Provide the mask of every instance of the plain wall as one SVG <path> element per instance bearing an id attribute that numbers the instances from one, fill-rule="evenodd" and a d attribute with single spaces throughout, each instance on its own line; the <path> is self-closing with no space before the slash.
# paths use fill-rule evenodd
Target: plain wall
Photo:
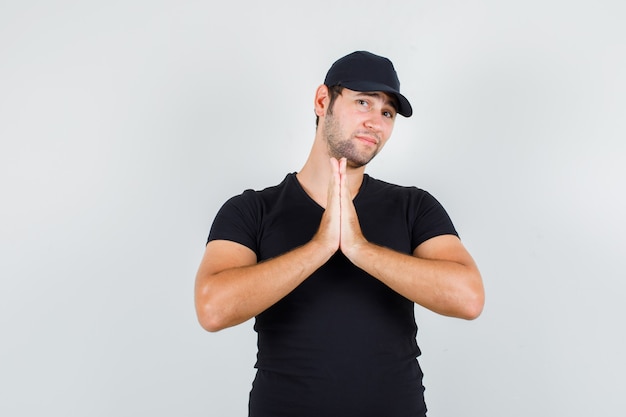
<path id="1" fill-rule="evenodd" d="M 626 7 L 622 1 L 370 1 L 264 2 L 140 1 L 79 2 L 57 1 L 0 2 L 0 416 L 246 416 L 247 397 L 254 372 L 255 338 L 251 322 L 211 335 L 197 325 L 193 304 L 193 282 L 213 216 L 226 199 L 247 189 L 272 185 L 303 166 L 314 136 L 313 94 L 332 62 L 353 50 L 365 49 L 391 58 L 415 113 L 410 119 L 398 118 L 392 139 L 366 171 L 376 178 L 427 189 L 443 203 L 484 275 L 487 300 L 483 316 L 472 322 L 440 317 L 416 306 L 430 416 L 622 416 L 624 408 L 624 290 L 626 142 Z"/>

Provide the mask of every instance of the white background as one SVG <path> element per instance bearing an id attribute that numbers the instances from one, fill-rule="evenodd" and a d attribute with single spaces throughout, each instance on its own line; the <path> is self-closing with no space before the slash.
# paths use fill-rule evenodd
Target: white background
<path id="1" fill-rule="evenodd" d="M 427 400 L 431 416 L 622 416 L 625 404 L 624 265 L 626 146 L 626 7 L 621 0 L 425 1 L 210 2 L 206 1 L 0 1 L 0 416 L 246 416 L 256 341 L 251 322 L 211 335 L 198 326 L 193 307 L 193 281 L 213 216 L 226 199 L 246 189 L 273 185 L 303 165 L 314 137 L 313 93 L 334 60 L 359 48 L 390 57 L 416 113 L 410 119 L 398 118 L 393 137 L 367 171 L 374 177 L 427 189 L 443 203 L 483 272 L 488 300 L 482 317 L 472 322 L 440 317 L 417 306 Z"/>

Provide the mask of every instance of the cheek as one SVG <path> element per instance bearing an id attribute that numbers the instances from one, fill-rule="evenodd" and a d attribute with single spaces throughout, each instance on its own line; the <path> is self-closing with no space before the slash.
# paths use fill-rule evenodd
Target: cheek
<path id="1" fill-rule="evenodd" d="M 382 136 L 381 134 L 381 139 L 379 143 L 378 149 L 379 151 L 385 146 L 388 141 L 389 137 L 387 134 L 387 132 L 384 132 Z"/>
<path id="2" fill-rule="evenodd" d="M 394 125 L 393 126 L 393 121 L 391 122 L 385 126 L 383 134 L 385 135 L 385 143 L 390 136 L 391 136 L 393 129 Z"/>

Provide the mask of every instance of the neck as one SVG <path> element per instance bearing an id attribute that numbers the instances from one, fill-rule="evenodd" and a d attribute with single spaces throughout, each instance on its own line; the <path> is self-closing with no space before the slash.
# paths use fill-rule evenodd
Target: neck
<path id="1" fill-rule="evenodd" d="M 328 194 L 328 187 L 331 175 L 330 156 L 325 142 L 317 135 L 308 158 L 301 170 L 296 175 L 298 180 L 303 188 L 311 198 L 323 207 L 326 207 L 326 202 Z M 365 165 L 357 168 L 347 166 L 348 185 L 352 199 L 357 195 L 362 183 L 365 169 Z"/>

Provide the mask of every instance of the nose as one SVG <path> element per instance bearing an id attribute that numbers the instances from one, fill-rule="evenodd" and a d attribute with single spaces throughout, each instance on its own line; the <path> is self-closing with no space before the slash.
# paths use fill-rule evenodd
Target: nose
<path id="1" fill-rule="evenodd" d="M 366 119 L 364 123 L 367 128 L 371 130 L 379 131 L 380 130 L 383 123 L 383 115 L 376 111 L 372 111 L 368 113 L 368 117 Z"/>

